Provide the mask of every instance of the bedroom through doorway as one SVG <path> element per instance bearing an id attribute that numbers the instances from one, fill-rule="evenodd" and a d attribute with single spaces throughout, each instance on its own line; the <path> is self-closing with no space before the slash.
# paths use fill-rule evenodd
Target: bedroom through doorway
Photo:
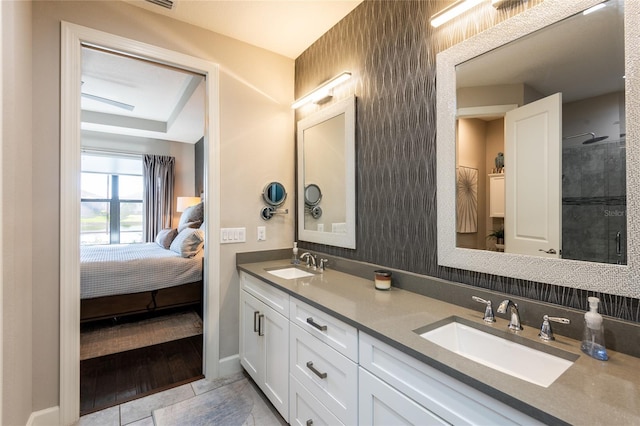
<path id="1" fill-rule="evenodd" d="M 82 46 L 81 110 L 80 231 L 80 416 L 204 377 L 203 365 L 205 230 L 204 199 L 207 162 L 205 158 L 205 110 L 206 84 L 204 75 L 176 67 L 91 46 Z"/>

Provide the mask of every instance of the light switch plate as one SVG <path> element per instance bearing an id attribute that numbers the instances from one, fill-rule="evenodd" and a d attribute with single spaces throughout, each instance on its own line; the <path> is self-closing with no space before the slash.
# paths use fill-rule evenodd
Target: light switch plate
<path id="1" fill-rule="evenodd" d="M 241 243 L 246 242 L 246 228 L 243 227 L 239 228 L 221 228 L 220 241 L 223 244 L 237 243 Z"/>
<path id="2" fill-rule="evenodd" d="M 257 229 L 257 240 L 260 241 L 266 241 L 266 227 L 264 226 L 258 226 Z"/>

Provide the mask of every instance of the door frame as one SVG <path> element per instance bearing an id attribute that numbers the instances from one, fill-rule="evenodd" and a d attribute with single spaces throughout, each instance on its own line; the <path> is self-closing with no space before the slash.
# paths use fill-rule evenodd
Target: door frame
<path id="1" fill-rule="evenodd" d="M 205 241 L 218 242 L 220 220 L 219 66 L 203 59 L 63 21 L 61 25 L 61 101 L 60 142 L 61 146 L 60 167 L 60 423 L 64 425 L 75 423 L 79 419 L 80 401 L 80 254 L 79 246 L 80 230 L 80 179 L 81 119 L 80 102 L 82 57 L 81 50 L 83 45 L 91 45 L 164 64 L 170 65 L 205 75 L 206 92 L 205 109 L 205 138 L 204 203 L 206 220 Z M 207 379 L 217 378 L 219 374 L 219 328 L 220 244 L 206 244 L 204 260 L 205 265 L 203 310 L 204 318 L 204 372 Z"/>

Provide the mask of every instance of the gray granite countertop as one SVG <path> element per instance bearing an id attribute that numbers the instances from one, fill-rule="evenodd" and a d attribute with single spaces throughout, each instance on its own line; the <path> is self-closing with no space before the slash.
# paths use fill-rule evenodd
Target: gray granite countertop
<path id="1" fill-rule="evenodd" d="M 640 358 L 608 350 L 610 359 L 605 362 L 594 359 L 580 352 L 579 341 L 557 335 L 554 342 L 541 342 L 537 335 L 539 330 L 528 326 L 517 334 L 535 345 L 543 344 L 555 351 L 560 350 L 578 355 L 577 359 L 571 367 L 547 388 L 542 387 L 483 366 L 444 349 L 420 337 L 414 330 L 455 316 L 500 330 L 507 330 L 508 320 L 499 317 L 492 326 L 482 322 L 483 308 L 481 304 L 476 311 L 392 287 L 390 291 L 376 291 L 372 281 L 330 269 L 321 274 L 299 279 L 282 279 L 268 273 L 266 269 L 291 266 L 286 260 L 239 264 L 239 269 L 263 280 L 293 296 L 326 312 L 477 389 L 548 424 L 600 425 L 605 424 L 627 425 L 640 424 Z"/>

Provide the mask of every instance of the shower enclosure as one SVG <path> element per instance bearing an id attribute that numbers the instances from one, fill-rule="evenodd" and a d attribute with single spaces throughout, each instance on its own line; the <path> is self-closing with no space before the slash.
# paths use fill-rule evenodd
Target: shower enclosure
<path id="1" fill-rule="evenodd" d="M 593 139 L 586 135 L 584 143 L 563 147 L 562 167 L 563 171 L 562 184 L 562 258 L 617 264 L 627 264 L 626 241 L 627 230 L 626 223 L 626 158 L 625 135 L 621 134 L 619 138 L 598 138 L 597 143 L 590 143 Z"/>

